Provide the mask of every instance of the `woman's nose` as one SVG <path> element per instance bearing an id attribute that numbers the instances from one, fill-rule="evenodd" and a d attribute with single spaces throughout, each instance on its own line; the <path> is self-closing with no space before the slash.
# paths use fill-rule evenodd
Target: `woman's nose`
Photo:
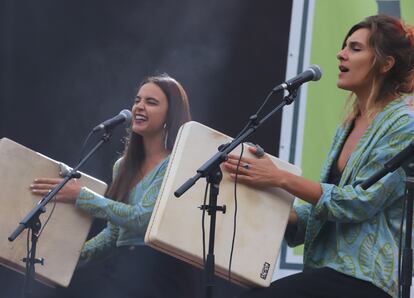
<path id="1" fill-rule="evenodd" d="M 345 49 L 341 49 L 337 54 L 336 56 L 338 60 L 342 60 L 346 59 L 346 56 Z"/>
<path id="2" fill-rule="evenodd" d="M 135 104 L 135 105 L 138 110 L 144 110 L 145 106 L 143 102 L 141 101 L 140 101 Z"/>

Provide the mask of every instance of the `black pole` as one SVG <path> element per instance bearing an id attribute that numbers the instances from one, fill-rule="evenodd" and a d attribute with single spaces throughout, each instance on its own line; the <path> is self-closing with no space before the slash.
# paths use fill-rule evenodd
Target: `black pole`
<path id="1" fill-rule="evenodd" d="M 29 298 L 32 294 L 32 285 L 35 275 L 35 264 L 39 263 L 43 266 L 43 258 L 38 259 L 35 257 L 36 253 L 37 242 L 38 240 L 39 234 L 38 234 L 41 228 L 41 223 L 38 217 L 37 220 L 34 220 L 32 225 L 29 227 L 31 236 L 31 241 L 32 245 L 30 249 L 26 258 L 23 258 L 23 260 L 26 264 L 26 276 L 24 284 L 24 296 Z"/>
<path id="2" fill-rule="evenodd" d="M 405 184 L 406 186 L 406 193 L 405 197 L 406 203 L 406 212 L 405 216 L 406 220 L 405 225 L 405 239 L 402 260 L 401 276 L 401 280 L 402 298 L 410 298 L 410 290 L 412 283 L 412 276 L 413 266 L 412 261 L 413 257 L 412 244 L 412 233 L 413 211 L 414 189 L 414 159 L 411 157 L 402 167 L 406 174 Z"/>
<path id="3" fill-rule="evenodd" d="M 201 209 L 207 210 L 210 217 L 209 245 L 206 261 L 205 268 L 205 274 L 206 298 L 211 298 L 213 294 L 214 282 L 215 260 L 214 250 L 215 242 L 216 213 L 219 211 L 225 213 L 226 209 L 226 206 L 217 206 L 217 199 L 219 192 L 219 185 L 222 179 L 222 173 L 219 166 L 216 171 L 212 175 L 207 178 L 207 182 L 210 186 L 209 205 L 203 205 Z"/>

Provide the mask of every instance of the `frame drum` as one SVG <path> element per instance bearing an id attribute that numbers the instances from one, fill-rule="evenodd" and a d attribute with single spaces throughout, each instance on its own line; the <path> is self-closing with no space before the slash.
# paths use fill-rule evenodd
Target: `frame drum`
<path id="1" fill-rule="evenodd" d="M 58 178 L 61 164 L 41 154 L 27 148 L 6 138 L 1 138 L 0 144 L 0 264 L 21 273 L 25 274 L 25 264 L 20 260 L 27 255 L 26 240 L 26 232 L 21 233 L 12 243 L 6 240 L 17 227 L 19 223 L 39 201 L 40 197 L 33 195 L 28 188 L 35 178 L 44 177 Z M 51 286 L 59 285 L 65 287 L 69 285 L 71 279 L 79 258 L 80 252 L 87 237 L 93 219 L 76 208 L 73 204 L 69 204 L 58 202 L 47 225 L 39 238 L 36 254 L 36 258 L 44 258 L 44 265 L 37 264 L 35 267 L 37 280 Z M 103 195 L 107 184 L 83 173 L 79 181 L 83 185 Z M 39 217 L 43 225 L 50 213 L 54 204 L 52 200 L 46 207 L 46 212 Z"/>
<path id="2" fill-rule="evenodd" d="M 195 175 L 198 168 L 206 161 L 217 152 L 219 145 L 229 142 L 231 138 L 196 122 L 188 122 L 182 126 L 179 132 L 161 188 L 146 234 L 145 241 L 150 246 L 199 267 L 203 267 L 202 226 L 202 213 L 199 209 L 203 202 L 206 183 L 202 178 L 180 198 L 176 198 L 173 193 L 189 178 Z M 270 285 L 294 197 L 280 188 L 257 189 L 241 184 L 237 184 L 237 218 L 236 233 L 231 268 L 231 281 L 246 286 L 260 286 L 265 287 Z M 220 185 L 220 191 L 217 204 L 226 206 L 226 213 L 217 212 L 216 234 L 215 241 L 215 274 L 227 279 L 233 234 L 235 205 L 234 194 L 234 183 L 227 172 L 223 171 L 223 178 Z M 281 160 L 271 156 L 272 161 L 279 167 L 298 175 L 302 172 L 299 168 Z M 209 235 L 209 227 L 210 217 L 206 214 L 205 219 L 206 235 Z M 244 156 L 254 157 L 244 145 Z M 240 155 L 241 145 L 232 152 Z"/>

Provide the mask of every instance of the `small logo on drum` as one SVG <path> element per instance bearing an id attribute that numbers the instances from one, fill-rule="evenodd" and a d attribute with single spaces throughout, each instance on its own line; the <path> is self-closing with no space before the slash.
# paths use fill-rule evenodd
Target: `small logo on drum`
<path id="1" fill-rule="evenodd" d="M 265 280 L 266 279 L 270 268 L 270 264 L 267 262 L 265 262 L 263 266 L 262 271 L 260 275 L 261 278 Z"/>

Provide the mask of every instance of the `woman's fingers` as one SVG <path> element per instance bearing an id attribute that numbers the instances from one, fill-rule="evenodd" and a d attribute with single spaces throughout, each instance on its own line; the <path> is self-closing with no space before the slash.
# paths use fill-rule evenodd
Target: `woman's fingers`
<path id="1" fill-rule="evenodd" d="M 64 179 L 58 178 L 38 178 L 34 180 L 34 184 L 53 184 L 55 185 L 61 182 Z"/>
<path id="2" fill-rule="evenodd" d="M 43 196 L 49 193 L 56 185 L 62 181 L 62 179 L 56 178 L 36 178 L 30 186 L 32 193 Z"/>
<path id="3" fill-rule="evenodd" d="M 55 187 L 55 184 L 39 184 L 35 183 L 31 185 L 30 186 L 31 189 L 42 190 L 47 189 L 51 189 Z"/>
<path id="4" fill-rule="evenodd" d="M 245 175 L 249 173 L 247 172 L 251 169 L 252 165 L 247 163 L 241 162 L 239 166 L 237 166 L 237 161 L 236 163 L 227 161 L 224 164 L 225 169 L 231 173 L 235 173 L 238 172 L 239 174 L 243 174 Z"/>
<path id="5" fill-rule="evenodd" d="M 31 185 L 30 188 L 32 193 L 36 195 L 44 196 L 50 192 L 51 192 L 54 187 L 54 185 L 49 185 L 43 184 L 41 185 Z"/>
<path id="6" fill-rule="evenodd" d="M 30 186 L 30 189 L 32 193 L 38 196 L 45 196 L 53 190 L 58 184 L 62 182 L 63 179 L 57 178 L 36 178 Z M 67 203 L 74 203 L 80 191 L 80 186 L 77 180 L 73 179 L 73 180 L 68 182 L 55 196 L 56 201 Z"/>
<path id="7" fill-rule="evenodd" d="M 229 162 L 233 164 L 237 164 L 240 158 L 241 163 L 252 163 L 257 158 L 242 157 L 241 160 L 239 155 L 229 154 L 228 157 L 227 162 Z"/>

